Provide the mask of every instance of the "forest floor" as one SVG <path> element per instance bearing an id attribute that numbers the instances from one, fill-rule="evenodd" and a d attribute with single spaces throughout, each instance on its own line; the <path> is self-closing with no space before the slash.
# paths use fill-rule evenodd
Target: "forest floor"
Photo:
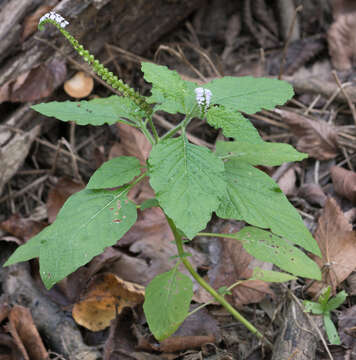
<path id="1" fill-rule="evenodd" d="M 184 79 L 202 83 L 224 76 L 278 77 L 294 85 L 295 95 L 292 100 L 274 110 L 266 110 L 247 116 L 265 141 L 288 143 L 310 156 L 305 160 L 273 167 L 258 167 L 274 179 L 300 214 L 321 249 L 322 258 L 314 258 L 323 273 L 322 283 L 301 278 L 282 285 L 256 281 L 237 285 L 227 299 L 274 344 L 274 350 L 269 349 L 219 305 L 212 303 L 189 317 L 172 337 L 160 343 L 156 342 L 148 330 L 141 304 L 118 313 L 119 304 L 114 305 L 118 288 L 127 282 L 144 287 L 158 274 L 170 269 L 176 251 L 170 229 L 161 210 L 155 207 L 139 212 L 138 221 L 121 240 L 49 290 L 45 289 L 39 275 L 39 265 L 36 259 L 0 270 L 1 291 L 0 306 L 0 359 L 100 359 L 226 359 L 260 360 L 315 359 L 356 359 L 356 272 L 356 128 L 356 87 L 352 62 L 356 55 L 354 36 L 356 28 L 356 7 L 345 0 L 333 9 L 326 2 L 304 2 L 304 8 L 293 5 L 293 1 L 228 1 L 210 0 L 197 10 L 143 53 L 136 54 L 108 41 L 100 58 L 106 65 L 143 94 L 148 95 L 151 87 L 141 78 L 140 61 L 149 61 L 175 69 Z M 139 131 L 126 125 L 80 126 L 35 115 L 42 128 L 34 127 L 25 135 L 13 123 L 0 124 L 0 262 L 4 262 L 15 249 L 53 222 L 66 199 L 84 187 L 90 177 L 105 161 L 121 155 L 135 156 L 145 163 L 152 146 Z M 199 237 L 187 244 L 194 266 L 216 290 L 248 277 L 255 266 L 272 269 L 271 265 L 255 260 L 234 240 Z M 43 65 L 54 67 L 59 80 L 55 89 L 45 77 L 33 86 L 24 86 L 18 78 L 14 86 L 21 93 L 16 100 L 7 98 L 8 88 L 3 84 L 0 88 L 1 113 L 9 117 L 23 105 L 33 104 L 33 93 L 39 95 L 35 102 L 72 100 L 61 85 L 79 70 L 83 70 L 82 59 L 67 60 L 69 71 L 63 73 L 60 62 Z M 321 290 L 329 285 L 332 297 L 345 290 L 348 299 L 330 314 L 342 342 L 338 345 L 330 343 L 321 317 L 304 313 L 303 300 L 317 300 Z M 211 128 L 205 121 L 195 120 L 188 125 L 187 136 L 192 143 L 214 149 L 216 141 L 224 138 L 222 131 Z M 158 112 L 153 118 L 160 135 L 171 129 L 181 120 L 181 116 Z M 214 215 L 207 228 L 216 232 L 235 232 L 244 226 L 242 222 L 222 220 Z M 149 182 L 130 192 L 130 198 L 139 204 L 153 196 Z M 111 95 L 109 88 L 94 79 L 94 88 L 85 100 Z M 196 286 L 191 310 L 211 299 Z M 19 135 L 16 149 L 8 146 L 7 134 L 10 130 Z M 7 167 L 17 169 L 8 176 Z M 26 156 L 11 156 L 20 152 Z"/>

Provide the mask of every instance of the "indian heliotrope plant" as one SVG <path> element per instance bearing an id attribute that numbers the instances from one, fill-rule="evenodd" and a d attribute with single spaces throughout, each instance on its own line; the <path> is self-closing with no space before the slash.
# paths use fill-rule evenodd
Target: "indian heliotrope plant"
<path id="1" fill-rule="evenodd" d="M 178 254 L 173 269 L 154 278 L 146 289 L 144 309 L 149 327 L 157 339 L 161 340 L 173 334 L 188 315 L 193 289 L 192 278 L 179 271 L 178 265 L 182 263 L 198 283 L 202 286 L 236 318 L 260 338 L 269 343 L 260 332 L 226 301 L 224 291 L 216 291 L 198 275 L 190 263 L 188 254 L 184 251 L 183 243 L 197 236 L 225 237 L 241 242 L 246 251 L 258 259 L 272 263 L 289 273 L 256 271 L 254 276 L 265 281 L 286 281 L 296 275 L 320 280 L 320 269 L 300 248 L 320 256 L 319 248 L 297 212 L 272 178 L 254 166 L 259 165 L 275 166 L 285 162 L 303 160 L 307 155 L 297 152 L 291 145 L 265 142 L 251 123 L 243 114 L 252 114 L 264 108 L 269 110 L 293 97 L 293 89 L 288 83 L 274 79 L 246 77 L 224 77 L 199 86 L 193 82 L 183 80 L 175 71 L 150 63 L 142 63 L 142 70 L 146 81 L 152 84 L 151 95 L 145 98 L 126 84 L 94 58 L 65 28 L 69 23 L 59 15 L 51 13 L 41 18 L 38 29 L 43 29 L 45 22 L 55 25 L 96 73 L 122 95 L 83 101 L 50 102 L 34 105 L 33 109 L 46 116 L 52 116 L 63 121 L 73 121 L 80 125 L 99 125 L 121 122 L 140 129 L 153 146 L 145 167 L 134 157 L 117 157 L 103 164 L 92 176 L 85 189 L 71 196 L 66 202 L 53 223 L 14 252 L 5 265 L 39 257 L 40 273 L 45 286 L 49 288 L 102 252 L 106 247 L 114 245 L 136 222 L 138 207 L 158 206 L 164 211 L 175 238 Z M 217 141 L 216 151 L 189 143 L 186 134 L 186 126 L 197 118 L 206 119 L 207 123 L 216 129 L 221 128 L 224 135 L 234 141 Z M 214 211 L 219 218 L 243 220 L 250 225 L 235 234 L 200 233 L 207 225 Z M 181 123 L 160 137 L 152 119 L 152 114 L 158 110 L 173 114 L 185 114 Z M 135 204 L 127 197 L 128 191 L 147 176 L 155 193 L 155 199 L 146 204 Z"/>

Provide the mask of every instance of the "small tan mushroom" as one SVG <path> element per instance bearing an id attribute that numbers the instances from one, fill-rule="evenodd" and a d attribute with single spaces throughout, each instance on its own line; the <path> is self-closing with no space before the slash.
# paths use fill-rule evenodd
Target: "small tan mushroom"
<path id="1" fill-rule="evenodd" d="M 82 98 L 86 97 L 92 92 L 94 85 L 94 83 L 93 78 L 88 75 L 84 72 L 80 71 L 75 74 L 71 79 L 67 80 L 64 84 L 64 89 L 66 93 L 72 97 L 77 98 Z"/>

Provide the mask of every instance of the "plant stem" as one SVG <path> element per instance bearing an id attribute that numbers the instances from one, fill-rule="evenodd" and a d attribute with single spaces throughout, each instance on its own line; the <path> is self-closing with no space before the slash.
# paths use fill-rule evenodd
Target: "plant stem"
<path id="1" fill-rule="evenodd" d="M 235 319 L 239 321 L 249 330 L 265 343 L 268 347 L 273 348 L 273 344 L 246 319 L 221 295 L 214 289 L 202 278 L 199 275 L 194 269 L 190 262 L 189 262 L 185 256 L 181 256 L 184 254 L 182 236 L 177 229 L 173 221 L 167 217 L 168 222 L 174 235 L 178 253 L 180 257 L 182 262 L 186 268 L 197 282 L 217 300 Z"/>
<path id="2" fill-rule="evenodd" d="M 148 118 L 148 121 L 152 130 L 154 136 L 155 142 L 156 143 L 158 143 L 159 139 L 159 138 L 156 127 L 155 126 L 152 119 L 152 115 L 151 114 Z"/>
<path id="3" fill-rule="evenodd" d="M 148 140 L 152 145 L 156 143 L 156 142 L 152 136 L 151 134 L 146 127 L 144 123 L 141 123 L 139 127 L 142 132 Z"/>

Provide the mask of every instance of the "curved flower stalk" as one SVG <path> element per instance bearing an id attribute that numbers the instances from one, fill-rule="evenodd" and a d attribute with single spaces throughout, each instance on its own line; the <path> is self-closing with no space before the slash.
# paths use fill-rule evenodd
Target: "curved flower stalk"
<path id="1" fill-rule="evenodd" d="M 43 30 L 46 23 L 50 23 L 57 27 L 57 28 L 66 38 L 82 58 L 92 67 L 93 71 L 112 87 L 120 92 L 125 96 L 131 98 L 139 107 L 143 109 L 149 117 L 152 113 L 152 109 L 143 96 L 142 96 L 111 72 L 103 65 L 78 42 L 69 32 L 64 29 L 70 23 L 60 15 L 54 12 L 50 12 L 41 17 L 38 26 L 38 30 Z"/>

